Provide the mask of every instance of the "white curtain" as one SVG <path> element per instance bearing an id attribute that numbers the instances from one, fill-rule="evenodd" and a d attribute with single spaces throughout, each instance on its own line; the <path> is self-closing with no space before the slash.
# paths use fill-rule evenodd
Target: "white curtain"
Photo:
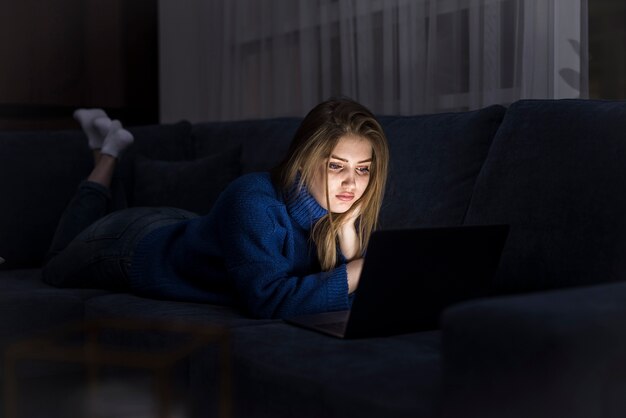
<path id="1" fill-rule="evenodd" d="M 332 96 L 343 95 L 356 99 L 378 114 L 413 114 L 474 109 L 495 103 L 508 104 L 520 98 L 548 98 L 587 97 L 587 0 L 190 0 L 183 2 L 160 0 L 161 118 L 165 123 L 183 118 L 196 122 L 289 116 L 302 116 L 317 103 Z"/>

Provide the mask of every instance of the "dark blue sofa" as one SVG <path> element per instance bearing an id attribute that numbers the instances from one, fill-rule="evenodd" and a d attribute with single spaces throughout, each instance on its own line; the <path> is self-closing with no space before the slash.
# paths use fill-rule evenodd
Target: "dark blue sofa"
<path id="1" fill-rule="evenodd" d="M 234 417 L 571 417 L 626 417 L 626 225 L 626 102 L 582 100 L 523 100 L 508 107 L 492 106 L 477 111 L 405 117 L 380 116 L 391 147 L 391 173 L 380 226 L 384 228 L 505 223 L 512 227 L 494 283 L 499 296 L 453 305 L 442 314 L 440 330 L 383 338 L 343 341 L 295 328 L 279 320 L 249 318 L 231 308 L 172 301 L 160 301 L 97 290 L 51 288 L 40 281 L 40 266 L 61 211 L 90 167 L 90 155 L 81 131 L 0 133 L 0 255 L 7 260 L 0 268 L 0 347 L 58 325 L 83 319 L 132 318 L 175 320 L 230 330 Z M 226 184 L 239 174 L 271 168 L 281 158 L 298 124 L 298 118 L 131 127 L 137 141 L 121 160 L 115 205 L 174 205 L 205 213 Z M 202 355 L 189 358 L 184 378 L 197 416 L 215 416 L 215 366 Z M 145 345 L 162 344 L 146 336 Z"/>

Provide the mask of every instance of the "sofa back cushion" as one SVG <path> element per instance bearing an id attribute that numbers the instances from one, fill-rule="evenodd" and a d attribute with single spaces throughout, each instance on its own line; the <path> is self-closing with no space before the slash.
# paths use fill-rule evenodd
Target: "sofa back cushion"
<path id="1" fill-rule="evenodd" d="M 439 225 L 460 225 L 468 205 L 476 177 L 486 156 L 493 137 L 504 115 L 505 108 L 501 106 L 492 106 L 477 111 L 401 117 L 397 116 L 378 117 L 388 138 L 391 153 L 390 170 L 387 192 L 381 214 L 381 228 L 398 228 Z M 302 119 L 296 118 L 275 118 L 277 119 L 230 122 L 208 122 L 194 125 L 193 134 L 197 158 L 215 153 L 234 145 L 242 145 L 242 172 L 263 171 L 274 167 L 284 156 Z"/>
<path id="2" fill-rule="evenodd" d="M 496 284 L 504 291 L 526 291 L 626 279 L 626 102 L 583 100 L 525 100 L 514 103 L 508 110 L 478 179 L 465 224 L 506 223 L 512 225 L 496 279 Z"/>
<path id="3" fill-rule="evenodd" d="M 241 170 L 242 174 L 259 171 L 267 171 L 279 163 L 285 155 L 301 120 L 300 118 L 276 118 L 272 119 L 266 119 L 239 121 L 198 123 L 193 126 L 193 135 L 196 159 L 222 152 L 235 147 L 241 147 Z"/>
<path id="4" fill-rule="evenodd" d="M 486 157 L 493 138 L 505 113 L 505 107 L 495 105 L 480 110 L 465 112 L 399 117 L 383 117 L 379 118 L 388 139 L 390 150 L 390 168 L 385 199 L 381 211 L 381 227 L 385 229 L 433 226 L 452 226 L 461 224 L 469 203 L 476 178 Z"/>
<path id="5" fill-rule="evenodd" d="M 89 173 L 93 165 L 91 153 L 87 146 L 87 140 L 80 130 L 50 132 L 42 131 L 0 133 L 0 256 L 7 260 L 1 268 L 30 267 L 40 266 L 47 250 L 62 212 L 74 194 L 78 185 Z M 132 175 L 134 156 L 139 154 L 162 159 L 183 159 L 190 155 L 190 140 L 191 125 L 186 121 L 177 124 L 128 128 L 135 135 L 135 144 L 122 156 L 119 172 L 127 190 L 132 190 Z"/>
<path id="6" fill-rule="evenodd" d="M 134 188 L 132 194 L 132 206 L 167 206 L 180 208 L 203 215 L 208 213 L 221 192 L 227 187 L 230 182 L 240 175 L 240 146 L 190 161 L 167 161 L 151 159 L 141 155 L 135 157 L 135 169 L 133 174 Z"/>
<path id="7" fill-rule="evenodd" d="M 137 168 L 137 157 L 170 162 L 193 159 L 193 153 L 191 133 L 192 125 L 187 121 L 181 121 L 177 123 L 141 126 L 127 128 L 133 135 L 135 139 L 134 144 L 125 151 L 120 161 L 117 174 L 125 191 L 128 204 L 132 206 L 137 206 L 134 201 L 135 181 L 134 174 Z"/>

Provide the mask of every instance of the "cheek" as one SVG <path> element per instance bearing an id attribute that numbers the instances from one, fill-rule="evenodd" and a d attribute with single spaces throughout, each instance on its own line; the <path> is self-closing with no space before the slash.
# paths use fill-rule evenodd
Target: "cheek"
<path id="1" fill-rule="evenodd" d="M 357 188 L 359 191 L 359 195 L 362 195 L 369 184 L 370 176 L 361 176 L 356 179 Z"/>
<path id="2" fill-rule="evenodd" d="M 328 172 L 328 178 L 329 190 L 331 191 L 336 190 L 340 190 L 342 187 L 343 178 L 336 173 L 332 172 Z"/>

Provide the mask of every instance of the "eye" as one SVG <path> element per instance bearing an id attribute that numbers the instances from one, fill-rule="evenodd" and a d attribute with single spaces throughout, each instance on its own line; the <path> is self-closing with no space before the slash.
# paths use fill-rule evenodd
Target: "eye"
<path id="1" fill-rule="evenodd" d="M 357 167 L 357 169 L 356 169 L 358 173 L 363 175 L 371 173 L 370 172 L 370 168 L 366 166 L 362 167 Z"/>
<path id="2" fill-rule="evenodd" d="M 337 171 L 342 169 L 343 168 L 341 164 L 334 162 L 330 162 L 328 165 L 328 167 L 330 170 Z"/>

